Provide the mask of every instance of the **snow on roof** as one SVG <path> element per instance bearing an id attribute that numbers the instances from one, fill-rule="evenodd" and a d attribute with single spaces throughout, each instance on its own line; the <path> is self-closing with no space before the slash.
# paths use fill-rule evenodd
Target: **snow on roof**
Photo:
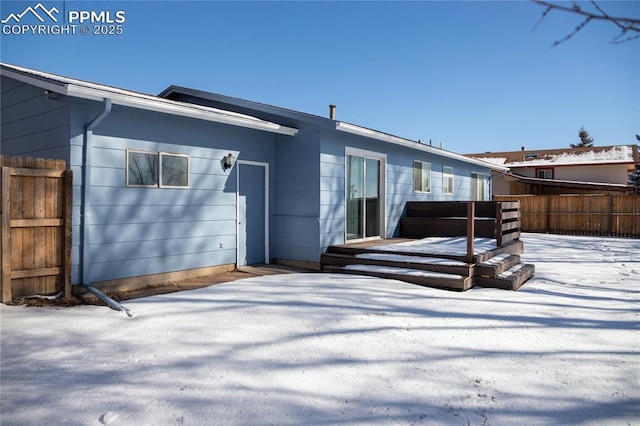
<path id="1" fill-rule="evenodd" d="M 556 154 L 548 154 L 536 157 L 530 157 L 520 161 L 508 163 L 510 167 L 515 167 L 519 166 L 558 165 L 592 164 L 601 163 L 622 163 L 633 162 L 633 152 L 630 146 L 613 146 L 603 150 L 593 150 L 578 152 L 573 152 L 569 151 Z"/>
<path id="2" fill-rule="evenodd" d="M 615 146 L 593 147 L 558 149 L 546 150 L 525 150 L 517 151 L 474 154 L 468 154 L 469 157 L 480 159 L 484 161 L 511 167 L 548 166 L 600 164 L 625 163 L 634 163 L 638 162 L 638 155 L 636 145 L 617 145 Z"/>
<path id="3" fill-rule="evenodd" d="M 496 158 L 488 157 L 473 157 L 473 158 L 493 164 L 503 166 L 505 165 L 507 161 L 507 157 L 494 157 Z"/>

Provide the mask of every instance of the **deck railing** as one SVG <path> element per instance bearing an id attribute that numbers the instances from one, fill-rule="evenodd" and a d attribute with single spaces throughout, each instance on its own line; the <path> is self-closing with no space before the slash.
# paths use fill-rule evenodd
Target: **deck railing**
<path id="1" fill-rule="evenodd" d="M 451 202 L 445 201 L 426 202 L 420 201 L 406 202 L 406 216 L 401 219 L 400 237 L 409 238 L 444 237 L 465 236 L 467 240 L 467 260 L 472 261 L 474 254 L 474 238 L 479 237 L 495 239 L 498 247 L 520 238 L 520 203 L 516 201 L 493 202 L 455 201 Z"/>

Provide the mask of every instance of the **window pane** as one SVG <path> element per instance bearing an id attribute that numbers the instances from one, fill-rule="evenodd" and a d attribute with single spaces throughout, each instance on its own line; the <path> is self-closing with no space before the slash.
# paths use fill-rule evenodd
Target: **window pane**
<path id="1" fill-rule="evenodd" d="M 364 158 L 349 155 L 347 159 L 347 210 L 346 227 L 347 239 L 363 238 L 364 206 L 365 197 L 364 190 Z"/>
<path id="2" fill-rule="evenodd" d="M 430 192 L 430 182 L 431 168 L 430 163 L 422 163 L 422 191 L 425 192 Z"/>
<path id="3" fill-rule="evenodd" d="M 448 194 L 452 194 L 453 192 L 453 167 L 443 166 L 443 193 Z"/>
<path id="4" fill-rule="evenodd" d="M 367 158 L 365 165 L 365 172 L 366 178 L 365 182 L 366 190 L 366 201 L 365 210 L 366 214 L 365 221 L 366 226 L 365 233 L 366 237 L 376 236 L 380 235 L 380 202 L 379 197 L 380 161 Z"/>
<path id="5" fill-rule="evenodd" d="M 550 169 L 540 169 L 542 170 L 538 170 L 537 175 L 538 173 L 538 178 L 547 179 L 552 179 L 552 170 Z"/>
<path id="6" fill-rule="evenodd" d="M 158 155 L 155 153 L 146 153 L 142 152 L 128 151 L 128 163 L 127 184 L 130 186 L 158 186 Z"/>
<path id="7" fill-rule="evenodd" d="M 189 179 L 188 181 L 189 172 L 188 168 L 189 160 L 188 156 L 167 154 L 163 153 L 161 155 L 161 165 L 162 175 L 161 186 L 180 187 L 189 187 Z"/>
<path id="8" fill-rule="evenodd" d="M 415 160 L 414 163 L 414 192 L 430 192 L 430 187 L 431 167 L 430 163 Z"/>
<path id="9" fill-rule="evenodd" d="M 485 174 L 475 173 L 471 172 L 471 199 L 475 201 L 485 201 Z"/>
<path id="10" fill-rule="evenodd" d="M 414 161 L 414 191 L 419 192 L 423 191 L 422 190 L 422 163 L 419 161 Z"/>

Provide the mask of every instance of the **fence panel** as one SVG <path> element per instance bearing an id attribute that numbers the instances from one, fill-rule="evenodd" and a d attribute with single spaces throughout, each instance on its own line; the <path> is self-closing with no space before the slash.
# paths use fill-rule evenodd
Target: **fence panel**
<path id="1" fill-rule="evenodd" d="M 19 297 L 42 294 L 63 293 L 66 298 L 70 295 L 71 257 L 71 223 L 72 171 L 66 170 L 65 161 L 12 157 L 0 157 L 1 170 L 0 219 L 1 233 L 0 256 L 2 264 L 1 289 L 3 304 Z"/>
<path id="2" fill-rule="evenodd" d="M 574 194 L 570 195 L 510 195 L 506 196 L 498 195 L 493 197 L 494 201 L 510 201 L 521 200 L 521 227 L 524 232 L 546 232 L 564 234 L 591 235 L 607 235 L 640 238 L 640 197 L 631 195 L 605 195 Z"/>
<path id="3" fill-rule="evenodd" d="M 546 232 L 548 228 L 548 198 L 544 196 L 523 195 L 521 196 L 504 196 L 494 196 L 494 201 L 506 202 L 507 201 L 520 201 L 520 212 L 521 230 L 528 232 Z"/>
<path id="4" fill-rule="evenodd" d="M 624 236 L 640 236 L 640 196 L 626 196 L 616 195 L 612 197 L 612 222 L 611 229 L 613 235 Z"/>

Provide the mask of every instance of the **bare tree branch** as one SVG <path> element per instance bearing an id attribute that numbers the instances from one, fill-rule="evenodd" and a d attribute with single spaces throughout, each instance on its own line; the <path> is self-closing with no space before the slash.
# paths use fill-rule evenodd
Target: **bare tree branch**
<path id="1" fill-rule="evenodd" d="M 563 38 L 555 42 L 552 47 L 556 46 L 568 40 L 584 28 L 586 25 L 595 20 L 610 22 L 617 26 L 622 31 L 619 35 L 613 38 L 611 42 L 615 44 L 623 43 L 640 38 L 640 19 L 628 17 L 615 17 L 611 16 L 594 0 L 590 0 L 596 11 L 594 12 L 585 10 L 579 5 L 577 1 L 573 1 L 573 6 L 571 7 L 561 5 L 544 0 L 532 0 L 533 2 L 546 8 L 541 17 L 535 25 L 533 30 L 535 30 L 550 12 L 554 10 L 568 12 L 585 18 L 572 32 Z"/>

